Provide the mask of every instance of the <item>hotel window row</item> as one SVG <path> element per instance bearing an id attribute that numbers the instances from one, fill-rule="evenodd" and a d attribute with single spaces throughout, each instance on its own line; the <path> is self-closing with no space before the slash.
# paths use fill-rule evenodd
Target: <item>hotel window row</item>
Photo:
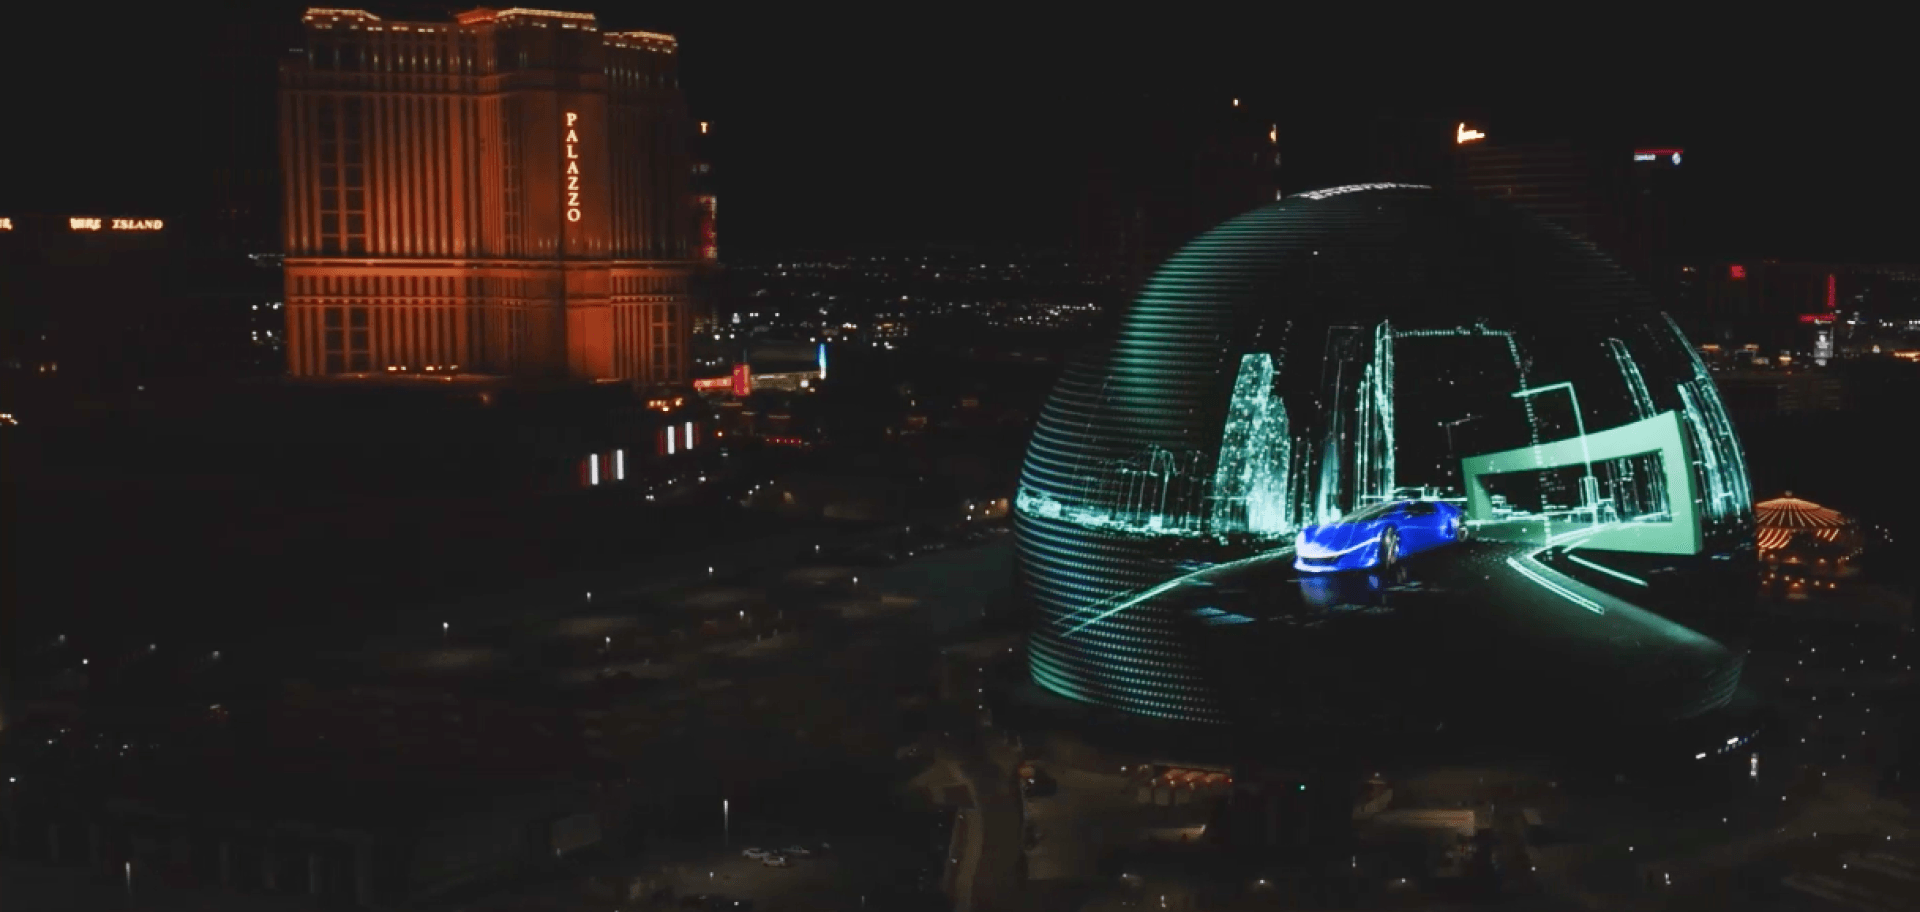
<path id="1" fill-rule="evenodd" d="M 360 10 L 309 9 L 304 47 L 282 59 L 281 84 L 289 372 L 309 377 L 424 371 L 659 383 L 686 381 L 689 280 L 698 232 L 687 143 L 692 131 L 677 85 L 677 44 L 671 36 L 642 32 L 601 32 L 590 14 L 518 8 L 471 10 L 442 23 L 390 22 Z"/>

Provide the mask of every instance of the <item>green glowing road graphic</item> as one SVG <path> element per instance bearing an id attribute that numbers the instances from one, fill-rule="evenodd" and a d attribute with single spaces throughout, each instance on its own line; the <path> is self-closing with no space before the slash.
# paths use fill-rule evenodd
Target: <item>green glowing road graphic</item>
<path id="1" fill-rule="evenodd" d="M 1092 616 L 1069 628 L 1065 634 L 1070 636 L 1155 597 L 1213 574 L 1224 573 L 1282 559 L 1291 561 L 1294 551 L 1290 546 L 1241 559 L 1210 566 L 1175 577 L 1152 587 L 1133 593 L 1121 595 L 1102 603 L 1090 606 L 1082 611 L 1094 612 Z M 1072 623 L 1074 618 L 1070 616 L 1059 620 L 1063 625 Z"/>
<path id="2" fill-rule="evenodd" d="M 1566 554 L 1568 560 L 1607 575 L 1644 588 L 1649 584 L 1644 580 L 1580 557 L 1570 552 Z"/>
<path id="3" fill-rule="evenodd" d="M 1530 555 L 1507 558 L 1506 564 L 1539 586 L 1579 606 L 1596 614 L 1605 614 L 1605 609 L 1597 602 L 1580 595 L 1548 578 L 1545 572 L 1549 569 L 1540 564 Z"/>

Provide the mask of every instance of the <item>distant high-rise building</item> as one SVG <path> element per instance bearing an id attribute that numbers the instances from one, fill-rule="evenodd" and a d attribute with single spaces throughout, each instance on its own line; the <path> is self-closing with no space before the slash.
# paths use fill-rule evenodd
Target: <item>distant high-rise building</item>
<path id="1" fill-rule="evenodd" d="M 1624 136 L 1607 135 L 1604 129 L 1558 130 L 1502 127 L 1477 114 L 1450 118 L 1430 117 L 1385 118 L 1374 126 L 1375 179 L 1449 186 L 1515 204 L 1593 244 L 1662 295 L 1679 280 L 1678 218 L 1684 208 L 1685 153 L 1682 148 L 1637 146 Z"/>
<path id="2" fill-rule="evenodd" d="M 0 213 L 0 301 L 6 302 L 0 325 L 0 382 L 24 381 L 41 390 L 60 388 L 118 395 L 152 382 L 258 374 L 279 339 L 268 324 L 278 295 L 273 274 L 154 213 L 97 214 Z"/>
<path id="3" fill-rule="evenodd" d="M 691 167 L 696 235 L 695 315 L 693 321 L 697 332 L 712 332 L 718 325 L 717 305 L 720 286 L 719 278 L 720 260 L 718 221 L 718 203 L 719 191 L 715 169 L 715 152 L 714 125 L 709 121 L 702 120 L 697 123 L 692 138 L 693 163 Z"/>
<path id="4" fill-rule="evenodd" d="M 1457 144 L 1457 179 L 1475 191 L 1514 203 L 1596 244 L 1621 265 L 1651 285 L 1664 289 L 1676 279 L 1671 218 L 1681 190 L 1685 150 L 1670 147 L 1648 148 L 1623 143 L 1558 141 L 1501 143 L 1490 137 L 1476 142 Z"/>
<path id="5" fill-rule="evenodd" d="M 688 285 L 696 256 L 687 130 L 672 36 L 647 32 L 606 32 L 589 13 L 477 8 L 448 23 L 390 22 L 359 10 L 311 9 L 305 14 L 305 44 L 281 66 L 281 119 L 288 369 L 300 377 L 372 376 L 419 371 L 681 384 L 688 377 Z"/>
<path id="6" fill-rule="evenodd" d="M 1595 227 L 1602 221 L 1604 200 L 1595 181 L 1600 176 L 1591 153 L 1564 143 L 1496 143 L 1484 138 L 1461 143 L 1456 127 L 1457 180 L 1474 190 L 1513 203 L 1581 236 L 1592 239 Z"/>
<path id="7" fill-rule="evenodd" d="M 1120 276 L 1128 292 L 1139 287 L 1158 265 L 1187 242 L 1220 223 L 1275 199 L 1279 191 L 1279 120 L 1249 100 L 1220 95 L 1196 99 L 1172 94 L 1142 98 L 1111 119 L 1090 159 L 1090 178 L 1082 204 L 1080 246 L 1088 260 Z"/>
<path id="8" fill-rule="evenodd" d="M 278 253 L 282 236 L 278 136 L 278 124 L 260 115 L 275 106 L 274 57 L 260 54 L 261 47 L 283 49 L 302 44 L 300 23 L 275 17 L 273 22 L 231 21 L 220 23 L 210 58 L 203 63 L 217 89 L 199 102 L 210 114 L 200 155 L 195 156 L 208 170 L 190 176 L 203 186 L 205 195 L 193 209 L 181 212 L 183 229 L 190 231 L 203 245 L 244 254 Z"/>
<path id="9" fill-rule="evenodd" d="M 692 167 L 692 179 L 695 197 L 695 215 L 698 228 L 698 259 L 704 263 L 717 263 L 719 256 L 717 225 L 717 188 L 715 183 L 713 155 L 712 124 L 708 121 L 699 121 L 694 136 L 694 161 Z"/>

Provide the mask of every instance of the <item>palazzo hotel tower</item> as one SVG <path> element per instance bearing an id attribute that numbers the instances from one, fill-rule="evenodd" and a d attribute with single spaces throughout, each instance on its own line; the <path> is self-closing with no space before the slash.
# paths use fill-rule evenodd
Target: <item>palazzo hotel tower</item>
<path id="1" fill-rule="evenodd" d="M 281 127 L 284 182 L 288 371 L 298 377 L 366 377 L 418 372 L 665 384 L 687 382 L 688 284 L 697 255 L 686 116 L 676 74 L 676 39 L 665 34 L 602 31 L 591 14 L 521 9 L 476 9 L 448 23 L 392 22 L 361 10 L 313 9 L 305 12 L 305 42 L 281 66 Z"/>

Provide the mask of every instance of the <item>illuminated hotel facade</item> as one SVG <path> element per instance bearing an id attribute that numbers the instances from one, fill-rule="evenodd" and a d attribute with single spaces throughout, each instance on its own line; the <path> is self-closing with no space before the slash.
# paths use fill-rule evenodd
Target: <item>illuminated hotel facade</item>
<path id="1" fill-rule="evenodd" d="M 676 39 L 665 34 L 602 31 L 591 14 L 521 9 L 473 9 L 449 23 L 392 22 L 360 10 L 310 9 L 305 15 L 305 43 L 280 69 L 288 371 L 297 377 L 477 374 L 531 378 L 683 385 L 688 377 L 688 285 L 698 253 L 684 107 L 676 73 Z"/>

